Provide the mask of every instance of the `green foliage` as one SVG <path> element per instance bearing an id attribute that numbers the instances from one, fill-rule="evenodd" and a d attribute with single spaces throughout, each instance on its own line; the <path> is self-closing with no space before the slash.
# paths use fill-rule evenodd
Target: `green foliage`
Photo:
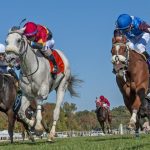
<path id="1" fill-rule="evenodd" d="M 56 131 L 61 131 L 74 130 L 78 131 L 82 130 L 86 130 L 87 131 L 96 129 L 100 128 L 99 122 L 98 121 L 94 110 L 90 111 L 86 110 L 82 111 L 76 111 L 77 109 L 76 104 L 72 103 L 65 102 L 60 111 L 60 116 L 58 122 L 57 121 Z M 124 126 L 125 125 L 128 123 L 130 117 L 130 113 L 129 112 L 126 108 L 125 106 L 118 106 L 120 107 L 116 107 L 111 110 L 112 118 L 112 128 L 118 128 L 121 122 Z M 53 120 L 53 113 L 55 106 L 55 104 L 53 103 L 46 103 L 42 106 L 44 107 L 43 118 L 46 122 L 49 128 L 51 128 Z M 7 121 L 7 117 L 4 113 L 0 113 L 0 130 L 8 129 L 7 128 L 8 124 Z M 22 130 L 22 126 L 20 123 L 16 123 L 15 126 L 15 131 L 17 131 L 17 132 Z"/>
<path id="2" fill-rule="evenodd" d="M 118 128 L 120 123 L 124 124 L 122 125 L 127 125 L 129 121 L 130 117 L 131 116 L 129 112 L 125 106 L 118 106 L 120 107 L 116 107 L 111 110 L 112 116 L 112 128 Z"/>

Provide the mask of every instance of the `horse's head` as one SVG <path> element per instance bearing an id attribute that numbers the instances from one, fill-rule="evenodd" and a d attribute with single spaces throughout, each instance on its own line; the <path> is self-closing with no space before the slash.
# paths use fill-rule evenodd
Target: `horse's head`
<path id="1" fill-rule="evenodd" d="M 129 57 L 129 49 L 127 45 L 126 46 L 127 41 L 126 36 L 119 30 L 115 30 L 114 32 L 114 36 L 112 40 L 112 47 L 111 51 L 112 55 L 112 62 L 114 66 L 115 71 L 118 73 L 122 72 L 122 71 L 126 70 L 127 66 L 127 64 Z"/>
<path id="2" fill-rule="evenodd" d="M 7 55 L 6 59 L 9 60 L 7 61 L 13 64 L 20 59 L 20 55 L 21 57 L 24 53 L 25 49 L 22 47 L 25 47 L 26 43 L 25 41 L 26 37 L 23 34 L 23 33 L 25 29 L 25 28 L 20 29 L 16 29 L 12 28 L 13 29 L 10 29 L 6 39 L 6 51 Z"/>

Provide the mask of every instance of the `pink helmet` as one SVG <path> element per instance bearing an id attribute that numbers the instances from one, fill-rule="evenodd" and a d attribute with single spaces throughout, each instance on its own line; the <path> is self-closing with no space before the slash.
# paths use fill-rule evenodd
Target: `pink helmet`
<path id="1" fill-rule="evenodd" d="M 105 98 L 102 94 L 100 97 L 101 100 L 104 100 Z"/>
<path id="2" fill-rule="evenodd" d="M 34 36 L 37 32 L 37 25 L 33 22 L 28 22 L 23 26 L 26 27 L 24 33 L 24 35 L 28 36 L 26 37 Z"/>

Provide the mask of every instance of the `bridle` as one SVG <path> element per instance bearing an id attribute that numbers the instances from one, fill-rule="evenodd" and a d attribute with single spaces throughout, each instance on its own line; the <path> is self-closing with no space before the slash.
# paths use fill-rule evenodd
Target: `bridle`
<path id="1" fill-rule="evenodd" d="M 25 61 L 26 56 L 27 58 L 27 53 L 29 45 L 28 41 L 27 43 L 27 38 L 22 34 L 16 31 L 12 31 L 7 34 L 9 35 L 15 33 L 19 34 L 21 37 L 21 45 L 19 51 L 20 52 L 21 52 L 21 51 L 24 47 L 24 51 L 22 53 L 19 53 L 19 54 L 14 51 L 10 51 L 13 53 L 18 56 L 19 56 L 19 58 L 23 60 L 23 65 L 27 68 Z M 24 75 L 22 71 L 21 72 L 23 77 L 27 77 L 27 79 L 30 75 L 31 76 L 37 72 L 39 68 L 39 61 L 37 56 L 33 48 L 31 46 L 31 49 L 34 54 L 36 58 L 37 66 L 36 70 L 31 73 L 32 74 L 28 74 L 24 73 Z"/>
<path id="2" fill-rule="evenodd" d="M 119 55 L 119 49 L 115 49 L 117 52 L 117 54 L 113 56 L 114 58 L 114 60 L 112 60 L 112 63 L 117 63 L 119 60 L 119 62 L 123 62 L 124 63 L 126 67 L 128 67 L 129 57 L 129 46 L 123 43 L 117 42 L 118 43 L 113 43 L 113 48 L 115 45 L 115 47 L 119 46 L 117 47 L 124 46 L 126 47 L 125 52 L 125 56 L 121 55 Z"/>
<path id="3" fill-rule="evenodd" d="M 115 47 L 116 54 L 112 56 L 112 62 L 115 66 L 115 64 L 119 64 L 121 61 L 122 66 L 118 71 L 117 69 L 116 75 L 120 75 L 123 76 L 124 81 L 126 82 L 126 73 L 128 68 L 129 60 L 130 50 L 129 46 L 125 43 L 124 44 L 121 40 L 120 42 L 114 42 L 113 45 L 114 49 Z M 125 48 L 125 55 L 121 55 L 119 54 L 119 50 L 121 46 L 124 46 Z"/>

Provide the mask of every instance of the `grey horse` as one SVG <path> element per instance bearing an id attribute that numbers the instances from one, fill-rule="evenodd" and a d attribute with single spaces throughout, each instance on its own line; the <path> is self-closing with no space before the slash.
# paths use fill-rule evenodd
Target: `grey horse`
<path id="1" fill-rule="evenodd" d="M 42 131 L 43 133 L 43 127 L 41 123 L 42 118 L 41 111 L 41 107 L 44 99 L 45 101 L 52 90 L 56 90 L 56 104 L 53 115 L 53 123 L 52 127 L 48 136 L 48 141 L 52 141 L 55 135 L 55 130 L 57 122 L 59 118 L 60 111 L 60 107 L 64 98 L 64 95 L 67 89 L 70 92 L 71 96 L 78 96 L 78 95 L 74 89 L 74 85 L 78 85 L 78 83 L 82 80 L 76 79 L 76 77 L 71 75 L 71 72 L 68 60 L 64 54 L 60 50 L 56 50 L 61 57 L 64 63 L 65 67 L 64 72 L 58 74 L 55 80 L 53 79 L 52 75 L 49 70 L 50 70 L 50 66 L 48 60 L 45 58 L 43 56 L 39 50 L 31 48 L 26 37 L 23 34 L 25 28 L 21 28 L 23 29 L 15 30 L 16 31 L 10 30 L 9 32 L 6 39 L 6 46 L 7 58 L 10 62 L 20 62 L 21 69 L 20 78 L 20 86 L 23 92 L 22 101 L 21 107 L 20 108 L 18 112 L 19 117 L 26 123 L 31 127 L 34 127 L 36 132 L 40 134 Z M 29 120 L 31 119 L 26 118 L 25 111 L 28 107 L 30 105 L 30 101 L 33 101 L 31 100 L 36 100 L 37 104 L 37 112 L 36 119 L 35 119 Z"/>

